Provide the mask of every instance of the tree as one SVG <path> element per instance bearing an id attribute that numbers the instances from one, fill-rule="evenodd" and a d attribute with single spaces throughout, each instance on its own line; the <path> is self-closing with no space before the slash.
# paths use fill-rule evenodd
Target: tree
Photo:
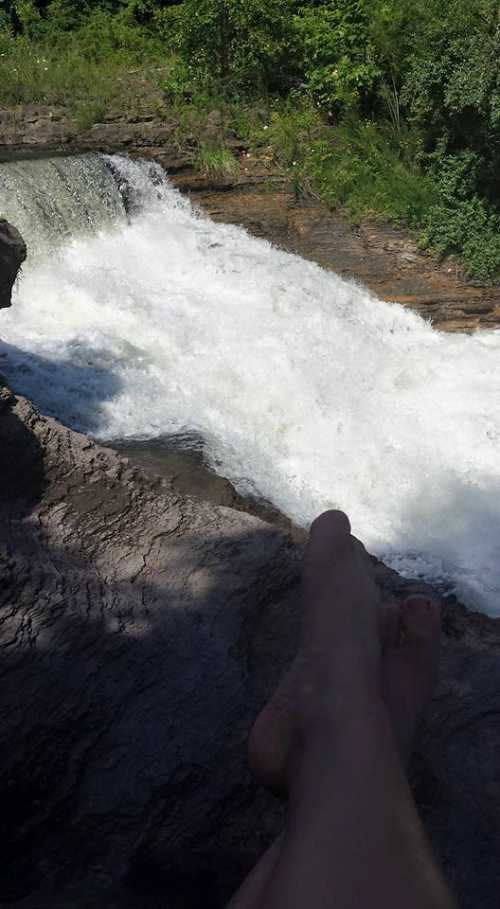
<path id="1" fill-rule="evenodd" d="M 364 0 L 328 0 L 320 5 L 310 4 L 301 6 L 297 20 L 301 44 L 303 69 L 306 85 L 323 108 L 331 112 L 338 111 L 343 108 L 363 105 L 374 90 L 380 72 L 369 30 L 371 4 Z"/>
<path id="2" fill-rule="evenodd" d="M 256 88 L 262 90 L 272 90 L 289 83 L 296 42 L 293 14 L 294 0 L 186 0 L 181 6 L 178 21 L 178 46 L 183 57 L 192 67 L 226 83 L 230 80 L 235 87 Z"/>

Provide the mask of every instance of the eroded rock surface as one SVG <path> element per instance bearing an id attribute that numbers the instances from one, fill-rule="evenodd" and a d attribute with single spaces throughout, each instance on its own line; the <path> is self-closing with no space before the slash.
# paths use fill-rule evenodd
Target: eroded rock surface
<path id="1" fill-rule="evenodd" d="M 173 140 L 174 124 L 167 124 L 150 103 L 127 116 L 109 116 L 101 122 L 85 127 L 77 124 L 67 109 L 40 104 L 26 104 L 10 109 L 0 109 L 0 155 L 24 155 L 32 153 L 54 154 L 88 150 L 116 151 L 117 147 L 121 149 L 153 146 L 160 148 L 170 144 L 174 153 Z"/>
<path id="2" fill-rule="evenodd" d="M 145 476 L 120 456 L 38 414 L 33 405 L 3 389 L 0 400 L 0 633 L 1 656 L 0 719 L 2 734 L 0 766 L 3 842 L 0 901 L 31 908 L 219 907 L 282 823 L 283 807 L 252 784 L 245 766 L 245 738 L 256 712 L 292 656 L 297 634 L 297 585 L 300 550 L 286 533 L 249 515 L 179 495 L 168 481 Z M 443 605 L 445 630 L 441 682 L 419 745 L 413 773 L 420 809 L 463 907 L 496 909 L 500 883 L 500 624 L 449 602 Z M 414 587 L 379 565 L 380 584 L 398 597 Z"/>
<path id="3" fill-rule="evenodd" d="M 26 245 L 18 230 L 5 219 L 0 217 L 0 309 L 11 306 L 11 294 L 19 270 L 27 255 Z"/>

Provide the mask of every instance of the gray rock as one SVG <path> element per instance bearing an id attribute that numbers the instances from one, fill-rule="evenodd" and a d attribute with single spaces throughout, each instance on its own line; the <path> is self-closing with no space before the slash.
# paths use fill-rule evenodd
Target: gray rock
<path id="1" fill-rule="evenodd" d="M 11 306 L 11 293 L 20 268 L 26 258 L 27 252 L 25 243 L 18 230 L 4 219 L 0 217 L 0 309 Z"/>
<path id="2" fill-rule="evenodd" d="M 3 736 L 0 763 L 3 845 L 0 900 L 32 909 L 47 907 L 171 907 L 220 906 L 283 823 L 283 806 L 253 785 L 245 765 L 245 740 L 255 714 L 292 657 L 296 643 L 298 619 L 297 583 L 301 550 L 286 533 L 247 514 L 180 496 L 167 481 L 145 476 L 122 457 L 40 415 L 29 402 L 4 392 L 0 409 L 0 722 Z M 464 907 L 494 909 L 500 889 L 500 623 L 469 613 L 452 601 L 443 604 L 444 630 L 442 680 L 421 738 L 412 774 L 421 812 Z M 404 596 L 413 586 L 378 564 L 379 584 L 393 595 Z"/>

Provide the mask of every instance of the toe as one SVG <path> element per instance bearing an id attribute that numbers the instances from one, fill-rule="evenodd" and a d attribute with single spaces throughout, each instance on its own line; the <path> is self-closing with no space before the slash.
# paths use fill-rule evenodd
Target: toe
<path id="1" fill-rule="evenodd" d="M 349 520 L 346 514 L 339 510 L 330 510 L 323 513 L 313 521 L 310 531 L 311 537 L 325 534 L 342 537 L 351 533 L 351 528 Z"/>
<path id="2" fill-rule="evenodd" d="M 318 567 L 321 562 L 330 563 L 336 555 L 342 555 L 353 549 L 353 540 L 349 520 L 343 512 L 337 511 L 327 511 L 314 520 L 311 526 L 305 554 L 305 562 L 314 562 Z"/>
<path id="3" fill-rule="evenodd" d="M 346 515 L 339 511 L 328 511 L 319 516 L 312 524 L 304 557 L 303 570 L 303 579 L 306 586 L 311 588 L 310 592 L 317 591 L 330 585 L 332 581 L 332 571 L 337 577 L 340 566 L 346 566 L 351 563 L 354 552 L 353 541 L 350 532 L 350 524 Z"/>

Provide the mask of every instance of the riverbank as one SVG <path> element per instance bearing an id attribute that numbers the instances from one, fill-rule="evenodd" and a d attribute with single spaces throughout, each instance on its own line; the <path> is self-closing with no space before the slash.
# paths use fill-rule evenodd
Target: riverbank
<path id="1" fill-rule="evenodd" d="M 439 263 L 436 258 L 422 253 L 408 232 L 378 219 L 365 220 L 356 226 L 343 211 L 333 211 L 316 199 L 297 196 L 286 173 L 264 149 L 257 155 L 249 151 L 248 144 L 234 136 L 224 139 L 235 163 L 230 173 L 202 167 L 196 157 L 201 137 L 180 132 L 178 123 L 158 115 L 153 99 L 147 94 L 143 106 L 128 117 L 110 117 L 84 131 L 76 131 L 74 121 L 66 110 L 41 105 L 26 105 L 13 110 L 0 110 L 0 162 L 23 157 L 37 157 L 84 152 L 119 152 L 156 161 L 162 165 L 175 185 L 217 221 L 239 224 L 251 233 L 365 285 L 380 299 L 398 303 L 431 320 L 437 329 L 452 332 L 471 332 L 481 329 L 497 328 L 500 324 L 500 286 L 482 286 L 467 279 L 459 265 L 451 262 Z M 208 115 L 204 128 L 207 142 L 220 132 L 220 112 L 215 110 Z"/>

